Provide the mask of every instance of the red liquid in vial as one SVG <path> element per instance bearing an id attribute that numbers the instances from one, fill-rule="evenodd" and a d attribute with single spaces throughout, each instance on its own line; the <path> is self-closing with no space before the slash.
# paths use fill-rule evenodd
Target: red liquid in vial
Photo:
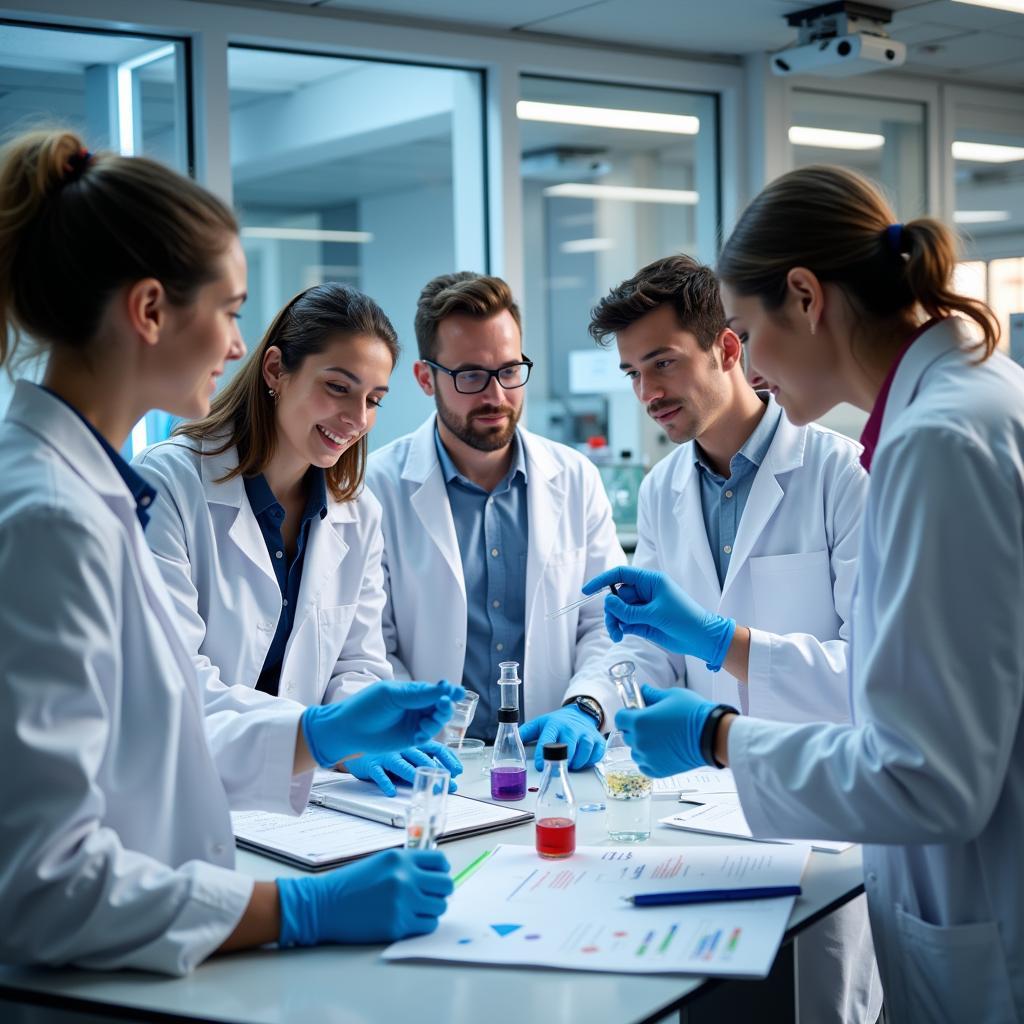
<path id="1" fill-rule="evenodd" d="M 574 853 L 576 844 L 575 833 L 575 824 L 570 818 L 550 817 L 536 821 L 536 848 L 539 855 L 546 858 L 555 859 L 564 858 L 570 856 Z"/>

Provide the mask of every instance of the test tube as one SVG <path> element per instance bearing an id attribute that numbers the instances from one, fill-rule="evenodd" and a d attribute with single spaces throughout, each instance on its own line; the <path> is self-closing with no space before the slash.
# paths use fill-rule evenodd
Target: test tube
<path id="1" fill-rule="evenodd" d="M 445 830 L 447 799 L 451 774 L 447 770 L 428 766 L 418 766 L 415 771 L 409 806 L 406 816 L 406 849 L 435 849 L 438 839 Z"/>
<path id="2" fill-rule="evenodd" d="M 444 740 L 446 745 L 461 750 L 464 737 L 474 717 L 480 695 L 467 689 L 465 699 L 455 702 L 452 716 L 446 724 L 444 731 Z"/>
<path id="3" fill-rule="evenodd" d="M 500 708 L 509 708 L 519 711 L 519 690 L 521 683 L 518 674 L 519 663 L 514 661 L 499 662 L 500 675 L 498 682 L 500 690 Z"/>
<path id="4" fill-rule="evenodd" d="M 611 666 L 608 671 L 622 702 L 624 707 L 628 709 L 641 709 L 645 707 L 639 683 L 636 676 L 636 667 L 632 661 L 624 660 Z"/>

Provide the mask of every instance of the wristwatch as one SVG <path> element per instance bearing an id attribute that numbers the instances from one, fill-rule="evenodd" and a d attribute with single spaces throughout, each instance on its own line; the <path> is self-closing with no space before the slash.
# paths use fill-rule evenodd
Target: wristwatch
<path id="1" fill-rule="evenodd" d="M 740 714 L 738 710 L 726 704 L 720 704 L 713 708 L 705 721 L 699 740 L 699 752 L 705 764 L 711 765 L 719 769 L 727 767 L 716 760 L 714 754 L 715 740 L 719 723 L 725 714 Z"/>
<path id="2" fill-rule="evenodd" d="M 581 695 L 566 702 L 566 706 L 570 704 L 574 704 L 583 712 L 594 719 L 596 725 L 599 729 L 604 717 L 602 708 L 597 700 L 589 696 Z"/>

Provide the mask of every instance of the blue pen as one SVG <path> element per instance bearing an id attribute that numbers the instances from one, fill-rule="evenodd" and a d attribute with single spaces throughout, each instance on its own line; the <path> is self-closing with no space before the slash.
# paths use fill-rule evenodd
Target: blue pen
<path id="1" fill-rule="evenodd" d="M 801 886 L 768 886 L 764 887 L 712 890 L 702 890 L 646 893 L 621 898 L 635 906 L 655 906 L 704 903 L 713 902 L 772 898 L 801 895 Z"/>

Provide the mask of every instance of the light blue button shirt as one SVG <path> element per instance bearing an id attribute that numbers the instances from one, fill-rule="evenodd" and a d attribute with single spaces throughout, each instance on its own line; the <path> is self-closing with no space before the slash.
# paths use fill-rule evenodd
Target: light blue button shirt
<path id="1" fill-rule="evenodd" d="M 708 540 L 716 566 L 720 585 L 725 581 L 742 514 L 757 472 L 772 443 L 782 412 L 781 407 L 768 405 L 758 424 L 740 450 L 731 458 L 729 478 L 722 477 L 709 464 L 699 445 L 695 442 L 696 462 L 700 479 L 702 511 Z"/>
<path id="2" fill-rule="evenodd" d="M 445 482 L 461 556 L 467 601 L 467 642 L 462 684 L 480 694 L 480 702 L 467 735 L 493 743 L 497 730 L 499 662 L 510 660 L 523 663 L 525 646 L 525 591 L 528 538 L 526 459 L 518 432 L 513 441 L 513 457 L 508 473 L 491 493 L 466 478 L 456 468 L 435 429 L 435 443 Z M 521 721 L 526 714 L 521 693 Z"/>

